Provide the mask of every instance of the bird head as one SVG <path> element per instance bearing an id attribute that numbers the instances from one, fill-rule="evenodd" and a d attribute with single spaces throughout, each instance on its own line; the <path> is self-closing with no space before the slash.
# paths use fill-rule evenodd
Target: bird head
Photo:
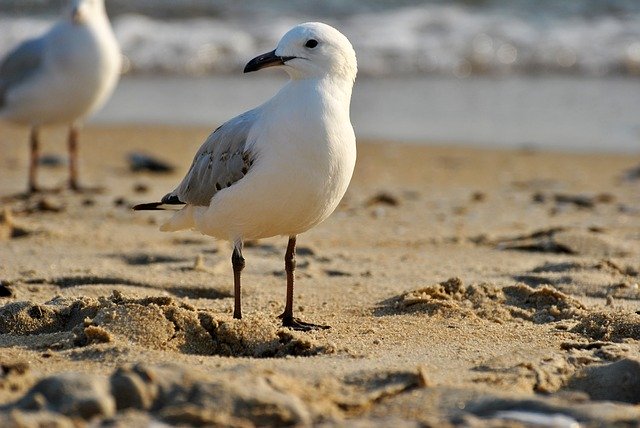
<path id="1" fill-rule="evenodd" d="M 327 75 L 344 78 L 353 82 L 357 72 L 357 64 L 355 52 L 349 40 L 336 29 L 324 23 L 311 22 L 298 25 L 287 32 L 279 42 L 275 50 L 256 57 L 249 62 L 244 69 L 245 73 L 259 70 L 263 68 L 277 66 L 284 68 L 292 79 L 321 78 Z"/>
<path id="2" fill-rule="evenodd" d="M 106 14 L 104 0 L 72 0 L 70 10 L 70 16 L 73 23 L 77 25 L 85 24 L 97 16 L 102 16 Z"/>

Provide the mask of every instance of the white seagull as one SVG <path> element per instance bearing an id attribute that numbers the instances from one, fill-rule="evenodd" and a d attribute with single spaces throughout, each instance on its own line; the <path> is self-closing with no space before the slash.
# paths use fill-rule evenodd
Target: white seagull
<path id="1" fill-rule="evenodd" d="M 36 176 L 39 152 L 39 128 L 46 125 L 63 124 L 70 126 L 68 138 L 69 162 L 69 187 L 74 190 L 80 190 L 77 175 L 77 153 L 78 129 L 83 119 L 96 110 L 108 99 L 117 83 L 121 68 L 121 58 L 120 51 L 105 10 L 104 0 L 73 0 L 63 19 L 42 36 L 25 41 L 6 56 L 0 65 L 0 118 L 31 127 L 30 139 L 31 149 L 29 180 L 29 192 L 38 191 Z"/>
<path id="2" fill-rule="evenodd" d="M 176 189 L 162 198 L 161 202 L 138 205 L 134 210 L 161 209 L 181 204 L 183 208 L 161 227 L 162 231 L 194 229 L 207 235 L 234 243 L 232 258 L 235 302 L 233 318 L 241 319 L 241 272 L 246 263 L 242 255 L 243 240 L 282 236 L 289 236 L 285 259 L 287 283 L 286 304 L 281 318 L 284 326 L 302 330 L 327 327 L 300 321 L 293 316 L 293 292 L 296 236 L 319 224 L 333 212 L 347 190 L 356 163 L 356 141 L 349 114 L 351 94 L 357 71 L 355 52 L 347 38 L 331 26 L 321 23 L 304 23 L 293 28 L 285 34 L 274 50 L 251 60 L 244 69 L 245 73 L 276 66 L 286 70 L 291 80 L 272 98 L 263 104 L 226 122 L 212 133 L 197 152 L 188 173 Z"/>

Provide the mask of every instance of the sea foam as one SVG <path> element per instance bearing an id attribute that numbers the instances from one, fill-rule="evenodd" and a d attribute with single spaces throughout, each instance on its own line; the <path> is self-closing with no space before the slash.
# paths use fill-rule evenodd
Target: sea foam
<path id="1" fill-rule="evenodd" d="M 257 54 L 273 48 L 283 33 L 294 24 L 312 19 L 323 20 L 337 27 L 349 37 L 357 51 L 360 74 L 379 76 L 438 74 L 464 77 L 476 74 L 536 74 L 545 72 L 593 76 L 610 75 L 640 75 L 640 11 L 632 8 L 621 13 L 553 13 L 541 14 L 507 11 L 494 7 L 476 8 L 455 4 L 427 3 L 413 6 L 358 9 L 344 15 L 337 13 L 310 17 L 295 10 L 263 16 L 255 11 L 233 10 L 219 16 L 211 14 L 173 19 L 147 16 L 125 12 L 116 15 L 112 20 L 116 34 L 126 58 L 127 72 L 181 75 L 201 75 L 237 72 L 250 59 Z M 4 54 L 20 41 L 44 31 L 54 20 L 48 16 L 40 18 L 0 15 L 0 27 L 4 30 L 0 42 L 0 54 Z"/>

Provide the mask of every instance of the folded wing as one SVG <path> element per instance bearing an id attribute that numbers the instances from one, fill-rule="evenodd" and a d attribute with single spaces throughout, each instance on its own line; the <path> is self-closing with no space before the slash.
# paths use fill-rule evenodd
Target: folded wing
<path id="1" fill-rule="evenodd" d="M 36 38 L 24 42 L 18 46 L 5 57 L 0 65 L 0 108 L 4 107 L 6 93 L 12 88 L 25 82 L 34 74 L 39 70 L 43 63 L 45 42 L 44 38 Z"/>
<path id="2" fill-rule="evenodd" d="M 184 205 L 209 206 L 211 199 L 215 194 L 223 189 L 231 186 L 243 178 L 250 170 L 255 160 L 255 154 L 250 151 L 247 146 L 249 133 L 258 115 L 258 110 L 251 110 L 227 122 L 214 131 L 200 148 L 196 154 L 188 172 L 177 188 L 172 192 L 164 196 L 159 203 L 142 204 L 133 208 L 137 210 L 165 209 L 169 206 Z"/>

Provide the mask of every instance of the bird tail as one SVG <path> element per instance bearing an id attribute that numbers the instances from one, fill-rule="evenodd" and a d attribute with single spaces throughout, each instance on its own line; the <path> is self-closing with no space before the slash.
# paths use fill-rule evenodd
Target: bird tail
<path id="1" fill-rule="evenodd" d="M 136 211 L 151 210 L 178 210 L 182 209 L 185 203 L 179 200 L 177 196 L 170 194 L 164 196 L 160 202 L 147 203 L 135 205 L 132 209 Z"/>
<path id="2" fill-rule="evenodd" d="M 183 209 L 184 205 L 167 204 L 160 202 L 154 202 L 152 203 L 145 203 L 136 205 L 131 208 L 135 211 L 163 210 L 178 210 Z"/>
<path id="3" fill-rule="evenodd" d="M 171 210 L 176 211 L 170 219 L 161 225 L 160 230 L 166 232 L 194 228 L 195 224 L 193 216 L 193 206 L 180 201 L 176 195 L 169 194 L 164 196 L 160 202 L 156 202 L 134 205 L 133 210 L 137 211 L 150 210 Z"/>
<path id="4" fill-rule="evenodd" d="M 194 211 L 195 207 L 191 205 L 187 205 L 182 209 L 174 213 L 166 222 L 161 225 L 160 230 L 164 232 L 170 232 L 182 230 L 195 228 Z"/>
<path id="5" fill-rule="evenodd" d="M 161 210 L 165 209 L 161 206 L 164 205 L 160 202 L 154 202 L 152 203 L 147 203 L 135 205 L 132 209 L 136 211 L 151 210 Z"/>

